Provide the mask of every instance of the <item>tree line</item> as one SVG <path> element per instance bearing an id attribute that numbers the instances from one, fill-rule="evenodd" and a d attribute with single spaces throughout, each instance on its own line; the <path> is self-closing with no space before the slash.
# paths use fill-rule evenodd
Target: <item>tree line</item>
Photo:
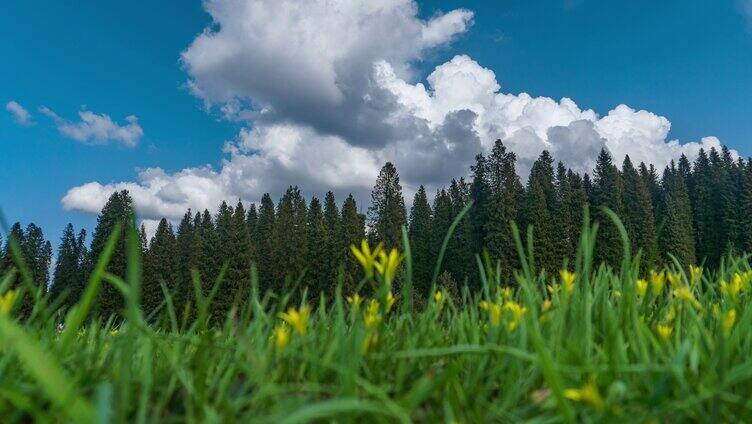
<path id="1" fill-rule="evenodd" d="M 620 264 L 622 246 L 618 231 L 599 206 L 607 206 L 621 218 L 630 237 L 632 252 L 641 251 L 643 272 L 669 262 L 673 254 L 682 264 L 704 263 L 708 267 L 718 267 L 725 253 L 752 252 L 752 160 L 734 160 L 728 148 L 701 150 L 693 164 L 683 155 L 660 172 L 651 165 L 633 164 L 627 155 L 619 168 L 606 149 L 602 150 L 591 175 L 576 173 L 544 151 L 533 164 L 525 185 L 516 171 L 516 156 L 497 139 L 489 155 L 477 154 L 468 179 L 455 179 L 435 193 L 432 203 L 424 186 L 419 187 L 407 211 L 397 170 L 392 163 L 386 163 L 378 176 L 366 214 L 361 213 L 353 195 L 348 196 L 339 208 L 333 192 L 306 200 L 297 186 L 290 186 L 276 203 L 265 193 L 258 204 L 221 204 L 216 213 L 188 210 L 176 227 L 163 218 L 149 241 L 143 225 L 140 230 L 143 269 L 142 300 L 146 313 L 155 311 L 163 304 L 165 288 L 171 294 L 177 311 L 189 311 L 194 297 L 194 271 L 204 293 L 208 295 L 221 272 L 224 276 L 213 305 L 215 315 L 224 317 L 236 302 L 243 302 L 250 293 L 250 264 L 256 264 L 260 292 L 282 293 L 282 288 L 299 282 L 314 297 L 319 293 L 331 295 L 340 277 L 347 292 L 355 289 L 360 278 L 359 269 L 347 249 L 365 238 L 389 248 L 402 245 L 402 226 L 407 227 L 413 258 L 414 287 L 420 295 L 428 294 L 438 251 L 456 215 L 472 200 L 473 204 L 450 238 L 441 271 L 441 284 L 479 290 L 479 280 L 476 253 L 486 252 L 508 276 L 519 265 L 509 222 L 534 227 L 535 262 L 541 269 L 553 273 L 576 253 L 585 204 L 591 208 L 592 218 L 600 223 L 594 259 L 612 265 Z M 65 306 L 78 302 L 95 263 L 118 222 L 126 222 L 134 216 L 133 202 L 127 190 L 113 193 L 99 215 L 91 242 L 87 247 L 85 231 L 68 224 L 63 232 L 51 281 L 49 271 L 53 249 L 38 226 L 14 224 L 9 236 L 17 240 L 34 281 Z M 120 311 L 123 301 L 113 285 L 105 284 L 96 303 L 101 317 Z M 106 270 L 123 277 L 126 267 L 126 236 L 121 236 Z M 0 274 L 14 266 L 7 239 L 0 260 Z"/>

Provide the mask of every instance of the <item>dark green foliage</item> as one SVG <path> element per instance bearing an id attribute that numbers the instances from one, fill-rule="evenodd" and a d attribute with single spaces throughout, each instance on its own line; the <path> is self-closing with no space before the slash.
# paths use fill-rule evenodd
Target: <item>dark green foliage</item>
<path id="1" fill-rule="evenodd" d="M 619 171 L 612 161 L 610 153 L 605 148 L 600 151 L 596 164 L 591 199 L 591 203 L 594 209 L 593 214 L 595 220 L 601 222 L 595 250 L 596 260 L 605 262 L 614 265 L 619 264 L 622 257 L 621 239 L 617 228 L 612 223 L 601 207 L 607 207 L 621 217 L 624 211 L 623 204 L 623 182 Z"/>
<path id="2" fill-rule="evenodd" d="M 632 164 L 631 160 L 626 156 L 623 163 L 622 172 L 624 187 L 624 210 L 621 218 L 630 237 L 632 251 L 636 254 L 638 250 L 642 250 L 642 257 L 641 266 L 643 271 L 648 271 L 658 265 L 657 238 L 653 206 L 650 193 L 643 180 Z"/>
<path id="3" fill-rule="evenodd" d="M 372 193 L 372 201 L 367 213 L 372 227 L 372 238 L 374 242 L 382 242 L 387 250 L 401 246 L 401 229 L 406 223 L 406 211 L 399 176 L 395 167 L 391 162 L 387 162 L 381 169 Z"/>
<path id="4" fill-rule="evenodd" d="M 431 279 L 433 271 L 433 263 L 431 259 L 436 255 L 433 250 L 432 217 L 432 212 L 424 186 L 421 185 L 415 195 L 413 201 L 410 213 L 409 228 L 409 235 L 413 265 L 413 289 L 417 295 L 426 298 L 429 294 Z"/>
<path id="5" fill-rule="evenodd" d="M 314 196 L 311 200 L 308 208 L 307 223 L 307 232 L 306 236 L 308 242 L 306 262 L 307 271 L 304 283 L 309 287 L 310 294 L 313 298 L 317 298 L 320 293 L 329 294 L 333 292 L 334 280 L 329 279 L 331 276 L 327 269 L 330 264 L 327 256 L 328 248 L 327 228 L 324 218 L 320 201 Z"/>
<path id="6" fill-rule="evenodd" d="M 547 151 L 543 151 L 541 155 L 533 164 L 527 187 L 524 206 L 524 221 L 527 226 L 532 226 L 534 230 L 533 235 L 534 241 L 536 265 L 541 269 L 554 274 L 562 264 L 556 256 L 557 251 L 554 239 L 555 235 L 553 218 L 557 208 L 557 195 L 553 172 L 553 160 Z"/>
<path id="7" fill-rule="evenodd" d="M 124 279 L 126 267 L 126 230 L 129 225 L 134 225 L 134 212 L 132 199 L 127 190 L 112 193 L 97 219 L 97 224 L 93 233 L 86 276 L 90 274 L 97 259 L 102 253 L 107 240 L 118 223 L 122 223 L 121 232 L 119 238 L 107 267 L 107 272 Z M 109 283 L 102 285 L 97 304 L 100 315 L 106 318 L 114 314 L 119 314 L 123 305 L 123 297 L 116 287 Z"/>
<path id="8" fill-rule="evenodd" d="M 259 209 L 259 216 L 256 226 L 254 243 L 256 251 L 256 259 L 259 275 L 259 290 L 263 293 L 272 288 L 272 279 L 274 267 L 273 260 L 273 236 L 275 224 L 275 207 L 270 195 L 266 192 L 262 197 Z"/>
<path id="9" fill-rule="evenodd" d="M 276 282 L 283 283 L 288 276 L 296 280 L 306 268 L 305 258 L 308 245 L 307 240 L 307 218 L 306 205 L 301 193 L 297 186 L 290 186 L 278 204 L 272 247 L 274 253 L 273 268 L 273 274 Z"/>
<path id="10" fill-rule="evenodd" d="M 500 140 L 496 140 L 487 164 L 487 172 L 490 190 L 488 217 L 485 227 L 485 244 L 491 257 L 500 263 L 503 275 L 509 278 L 513 269 L 517 268 L 518 258 L 514 245 L 511 228 L 511 222 L 519 221 L 521 204 L 524 194 L 524 189 L 515 170 L 516 157 L 513 152 L 508 152 Z"/>
<path id="11" fill-rule="evenodd" d="M 172 226 L 164 217 L 158 224 L 155 234 L 152 238 L 143 261 L 143 278 L 141 299 L 144 312 L 147 317 L 153 313 L 161 307 L 165 307 L 163 303 L 165 298 L 161 286 L 161 282 L 166 285 L 170 293 L 174 296 L 179 276 L 177 244 Z"/>
<path id="12" fill-rule="evenodd" d="M 460 284 L 468 284 L 472 290 L 476 290 L 480 288 L 480 280 L 478 279 L 477 268 L 474 257 L 475 252 L 467 248 L 471 245 L 473 236 L 472 225 L 469 217 L 465 216 L 458 224 L 453 233 L 448 245 L 444 261 L 447 269 L 451 275 L 454 281 Z M 461 212 L 470 200 L 470 186 L 461 178 L 458 180 L 453 179 L 450 185 L 449 194 L 451 205 L 451 211 L 452 221 Z M 437 256 L 438 251 L 432 253 Z"/>
<path id="13" fill-rule="evenodd" d="M 189 209 L 182 219 L 178 227 L 176 238 L 176 252 L 179 266 L 177 276 L 177 283 L 173 300 L 178 313 L 182 313 L 189 303 L 194 309 L 196 302 L 191 272 L 200 270 L 203 249 L 200 231 L 200 214 L 196 214 L 195 219 L 190 209 Z"/>
<path id="14" fill-rule="evenodd" d="M 349 251 L 349 247 L 353 245 L 360 246 L 361 241 L 365 238 L 365 215 L 358 213 L 356 201 L 351 193 L 346 199 L 342 206 L 341 231 L 341 237 L 344 248 Z M 351 292 L 361 277 L 361 272 L 358 264 L 349 252 L 345 256 L 344 264 L 345 266 L 345 285 L 348 292 Z"/>
<path id="15" fill-rule="evenodd" d="M 682 263 L 690 264 L 695 263 L 695 254 L 694 233 L 692 225 L 692 213 L 685 180 L 672 161 L 670 166 L 665 169 L 662 180 L 663 197 L 660 205 L 662 214 L 664 218 L 659 236 L 660 248 L 666 262 L 670 262 L 669 253 L 675 256 Z"/>
<path id="16" fill-rule="evenodd" d="M 477 154 L 475 164 L 471 166 L 472 178 L 470 189 L 470 196 L 473 201 L 473 205 L 469 213 L 469 217 L 471 229 L 471 243 L 472 251 L 476 253 L 480 252 L 485 248 L 486 238 L 486 229 L 490 205 L 491 195 L 491 190 L 488 177 L 488 166 L 486 158 L 481 154 Z"/>
<path id="17" fill-rule="evenodd" d="M 342 235 L 342 220 L 336 202 L 334 194 L 330 191 L 325 195 L 324 208 L 324 218 L 326 238 L 326 264 L 324 270 L 326 274 L 326 279 L 331 285 L 337 281 L 339 269 L 342 264 L 347 253 L 347 246 Z"/>
<path id="18" fill-rule="evenodd" d="M 86 283 L 86 259 L 87 253 L 85 245 L 85 230 L 81 230 L 78 237 L 76 236 L 73 225 L 69 223 L 64 230 L 58 250 L 55 267 L 53 280 L 50 291 L 51 298 L 55 300 L 65 292 L 65 299 L 64 304 L 68 306 L 75 304 L 80 298 Z"/>

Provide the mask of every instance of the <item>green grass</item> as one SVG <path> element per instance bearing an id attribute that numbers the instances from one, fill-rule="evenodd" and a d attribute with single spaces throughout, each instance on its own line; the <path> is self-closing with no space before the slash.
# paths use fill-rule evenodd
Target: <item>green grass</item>
<path id="1" fill-rule="evenodd" d="M 637 287 L 639 255 L 633 257 L 627 249 L 619 272 L 591 264 L 596 227 L 584 226 L 580 247 L 570 268 L 576 275 L 572 291 L 546 289 L 561 282 L 559 276 L 536 272 L 530 233 L 516 237 L 522 266 L 512 281 L 502 281 L 493 264 L 483 264 L 483 293 L 464 293 L 441 304 L 432 297 L 414 303 L 426 306 L 417 311 L 412 303 L 409 254 L 405 256 L 397 302 L 387 314 L 384 305 L 388 291 L 380 276 L 375 279 L 381 322 L 368 328 L 364 323 L 368 299 L 356 309 L 341 292 L 314 305 L 304 336 L 290 330 L 289 345 L 277 349 L 274 330 L 283 322 L 277 315 L 288 308 L 288 299 L 307 297 L 306 293 L 262 294 L 252 291 L 249 301 L 235 308 L 221 326 L 212 326 L 208 313 L 211 297 L 199 297 L 195 321 L 187 321 L 165 301 L 161 328 L 149 325 L 137 306 L 140 269 L 132 233 L 129 272 L 124 280 L 104 272 L 114 238 L 99 263 L 80 304 L 64 314 L 46 305 L 48 300 L 25 287 L 19 292 L 34 299 L 35 309 L 27 319 L 18 318 L 19 298 L 14 309 L 0 316 L 0 416 L 3 422 L 268 422 L 272 423 L 327 422 L 564 422 L 597 421 L 619 422 L 744 421 L 752 417 L 752 315 L 749 307 L 751 274 L 748 257 L 728 258 L 718 270 L 693 279 L 675 262 L 664 269 L 677 279 L 655 295 L 652 284 L 642 296 Z M 102 283 L 119 287 L 127 303 L 122 322 L 92 318 L 89 311 Z M 721 290 L 720 282 L 734 283 L 735 275 L 741 291 Z M 0 293 L 7 294 L 11 275 L 0 277 Z M 656 330 L 659 323 L 672 331 L 664 340 Z M 694 297 L 698 303 L 673 295 L 677 289 Z M 733 325 L 723 325 L 731 310 L 737 311 Z M 495 304 L 502 310 L 498 324 L 491 315 Z M 513 304 L 527 310 L 515 318 Z M 513 287 L 505 299 L 501 287 Z M 65 330 L 58 330 L 59 321 L 65 320 Z M 544 312 L 546 299 L 552 306 Z"/>

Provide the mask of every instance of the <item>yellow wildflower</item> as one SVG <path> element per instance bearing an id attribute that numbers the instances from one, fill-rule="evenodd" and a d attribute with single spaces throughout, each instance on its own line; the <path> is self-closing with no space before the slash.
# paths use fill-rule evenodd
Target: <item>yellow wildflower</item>
<path id="1" fill-rule="evenodd" d="M 485 301 L 481 301 L 479 305 L 481 309 L 486 310 L 489 314 L 489 320 L 492 326 L 498 326 L 501 320 L 502 306 L 497 303 L 491 302 Z"/>
<path id="2" fill-rule="evenodd" d="M 585 385 L 579 388 L 570 388 L 564 390 L 564 396 L 569 399 L 575 401 L 589 404 L 596 409 L 600 410 L 605 407 L 605 401 L 601 395 L 594 379 L 590 379 L 590 381 Z"/>
<path id="3" fill-rule="evenodd" d="M 564 289 L 567 294 L 571 294 L 574 289 L 574 281 L 577 275 L 567 270 L 561 270 L 560 275 Z"/>
<path id="4" fill-rule="evenodd" d="M 305 335 L 306 333 L 311 310 L 308 305 L 304 305 L 297 309 L 290 307 L 287 312 L 279 313 L 279 318 L 286 322 L 288 324 L 300 335 Z"/>
<path id="5" fill-rule="evenodd" d="M 558 284 L 550 284 L 546 286 L 548 291 L 551 295 L 554 295 L 560 291 L 560 285 Z"/>
<path id="6" fill-rule="evenodd" d="M 651 270 L 651 275 L 650 279 L 651 285 L 653 292 L 656 296 L 661 294 L 665 285 L 665 273 L 663 272 L 657 273 Z"/>
<path id="7" fill-rule="evenodd" d="M 394 296 L 390 290 L 387 295 L 386 302 L 386 311 L 384 312 L 388 313 L 390 311 L 396 300 Z"/>
<path id="8" fill-rule="evenodd" d="M 737 313 L 735 309 L 731 309 L 725 313 L 724 316 L 722 325 L 723 329 L 724 335 L 728 336 L 730 333 L 736 321 L 737 317 Z"/>
<path id="9" fill-rule="evenodd" d="M 289 344 L 290 336 L 290 332 L 288 326 L 283 324 L 280 324 L 275 327 L 273 336 L 275 341 L 275 346 L 277 351 L 281 351 Z"/>
<path id="10" fill-rule="evenodd" d="M 114 329 L 110 331 L 110 333 L 111 337 L 115 337 L 119 335 L 119 331 L 118 329 Z"/>
<path id="11" fill-rule="evenodd" d="M 672 333 L 673 329 L 670 325 L 660 324 L 659 323 L 656 327 L 656 331 L 660 339 L 664 342 L 668 341 Z"/>
<path id="12" fill-rule="evenodd" d="M 379 302 L 372 298 L 368 304 L 363 316 L 364 324 L 366 328 L 371 329 L 377 326 L 381 323 L 382 318 L 379 309 Z"/>
<path id="13" fill-rule="evenodd" d="M 14 290 L 9 290 L 0 297 L 0 315 L 6 315 L 10 313 L 15 302 L 17 296 L 17 292 Z"/>
<path id="14" fill-rule="evenodd" d="M 378 256 L 379 260 L 374 263 L 374 266 L 379 273 L 383 278 L 384 282 L 388 285 L 392 282 L 399 266 L 402 261 L 403 257 L 396 249 L 392 249 L 388 254 L 381 250 L 379 252 Z"/>
<path id="15" fill-rule="evenodd" d="M 720 285 L 721 291 L 724 295 L 734 300 L 742 289 L 743 288 L 743 284 L 741 276 L 736 272 L 732 277 L 731 282 L 727 283 L 726 281 L 722 281 Z"/>
<path id="16" fill-rule="evenodd" d="M 441 309 L 446 301 L 447 297 L 441 290 L 437 290 L 434 295 L 434 300 L 437 305 L 439 309 Z"/>
<path id="17" fill-rule="evenodd" d="M 648 286 L 648 282 L 646 280 L 642 279 L 638 279 L 636 282 L 636 290 L 639 297 L 644 297 L 646 294 Z"/>
<path id="18" fill-rule="evenodd" d="M 553 306 L 551 300 L 547 299 L 542 303 L 541 308 L 541 312 L 544 313 L 548 312 L 552 307 Z"/>
<path id="19" fill-rule="evenodd" d="M 527 308 L 522 306 L 517 303 L 513 301 L 505 302 L 502 308 L 506 311 L 510 312 L 512 316 L 510 320 L 507 324 L 507 330 L 510 332 L 514 331 L 518 326 L 523 317 L 527 311 Z"/>
<path id="20" fill-rule="evenodd" d="M 366 239 L 361 241 L 361 248 L 359 249 L 354 245 L 350 245 L 350 250 L 362 267 L 365 273 L 366 278 L 373 278 L 373 270 L 376 258 L 382 250 L 381 244 L 377 245 L 375 249 L 372 251 Z"/>
<path id="21" fill-rule="evenodd" d="M 681 282 L 681 274 L 677 273 L 670 272 L 666 274 L 666 278 L 668 279 L 670 285 L 675 288 L 679 287 Z"/>
<path id="22" fill-rule="evenodd" d="M 509 287 L 505 287 L 501 289 L 501 294 L 503 299 L 506 300 L 511 300 L 513 296 L 513 292 L 511 288 Z"/>
<path id="23" fill-rule="evenodd" d="M 690 278 L 691 284 L 695 284 L 699 282 L 702 276 L 703 272 L 703 268 L 700 266 L 689 265 Z"/>
<path id="24" fill-rule="evenodd" d="M 347 297 L 346 299 L 348 303 L 352 305 L 354 309 L 358 310 L 363 300 L 363 299 L 360 295 L 356 293 L 356 294 Z"/>
<path id="25" fill-rule="evenodd" d="M 701 305 L 694 296 L 692 292 L 689 287 L 684 286 L 676 289 L 673 292 L 674 297 L 680 300 L 688 303 L 697 309 L 701 309 Z"/>
<path id="26" fill-rule="evenodd" d="M 675 320 L 677 313 L 675 308 L 673 307 L 675 306 L 670 306 L 668 310 L 667 311 L 665 318 L 667 321 L 672 322 Z"/>

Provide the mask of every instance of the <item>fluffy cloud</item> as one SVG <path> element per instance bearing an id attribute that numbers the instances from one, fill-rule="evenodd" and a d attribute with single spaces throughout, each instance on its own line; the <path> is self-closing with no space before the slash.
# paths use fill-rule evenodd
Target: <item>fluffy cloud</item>
<path id="1" fill-rule="evenodd" d="M 111 142 L 118 142 L 128 147 L 132 147 L 136 146 L 143 135 L 143 130 L 138 123 L 138 118 L 132 115 L 125 117 L 125 124 L 120 125 L 115 122 L 106 114 L 98 114 L 84 109 L 78 112 L 80 121 L 76 122 L 72 122 L 64 119 L 48 108 L 43 106 L 39 109 L 41 113 L 45 114 L 54 120 L 60 133 L 66 137 L 83 143 L 94 144 L 107 144 Z"/>
<path id="2" fill-rule="evenodd" d="M 17 123 L 24 126 L 29 126 L 33 124 L 30 112 L 21 105 L 15 101 L 11 100 L 6 104 L 5 108 L 12 116 Z"/>
<path id="3" fill-rule="evenodd" d="M 191 91 L 210 108 L 218 107 L 226 118 L 249 125 L 225 146 L 225 156 L 219 168 L 191 168 L 172 174 L 154 168 L 141 172 L 137 181 L 104 185 L 94 182 L 71 189 L 62 201 L 67 209 L 98 212 L 111 190 L 128 188 L 142 217 L 153 220 L 163 215 L 176 220 L 188 207 L 213 209 L 223 199 L 257 201 L 265 191 L 277 196 L 290 184 L 299 184 L 309 193 L 321 193 L 330 188 L 339 194 L 354 193 L 364 202 L 381 165 L 388 160 L 395 162 L 407 193 L 424 183 L 431 189 L 447 183 L 450 178 L 465 175 L 476 153 L 488 150 L 495 139 L 501 139 L 517 155 L 523 176 L 544 148 L 579 172 L 589 172 L 599 151 L 606 146 L 619 162 L 628 153 L 635 162 L 646 161 L 661 167 L 684 153 L 693 158 L 701 147 L 718 147 L 721 143 L 713 136 L 686 145 L 668 138 L 670 121 L 653 113 L 619 105 L 602 117 L 570 100 L 505 93 L 494 72 L 462 54 L 436 67 L 421 83 L 413 65 L 423 60 L 431 50 L 448 44 L 472 25 L 473 13 L 460 8 L 425 20 L 418 17 L 417 4 L 411 0 L 362 1 L 348 0 L 210 0 L 203 3 L 215 22 L 195 39 L 181 55 Z"/>

